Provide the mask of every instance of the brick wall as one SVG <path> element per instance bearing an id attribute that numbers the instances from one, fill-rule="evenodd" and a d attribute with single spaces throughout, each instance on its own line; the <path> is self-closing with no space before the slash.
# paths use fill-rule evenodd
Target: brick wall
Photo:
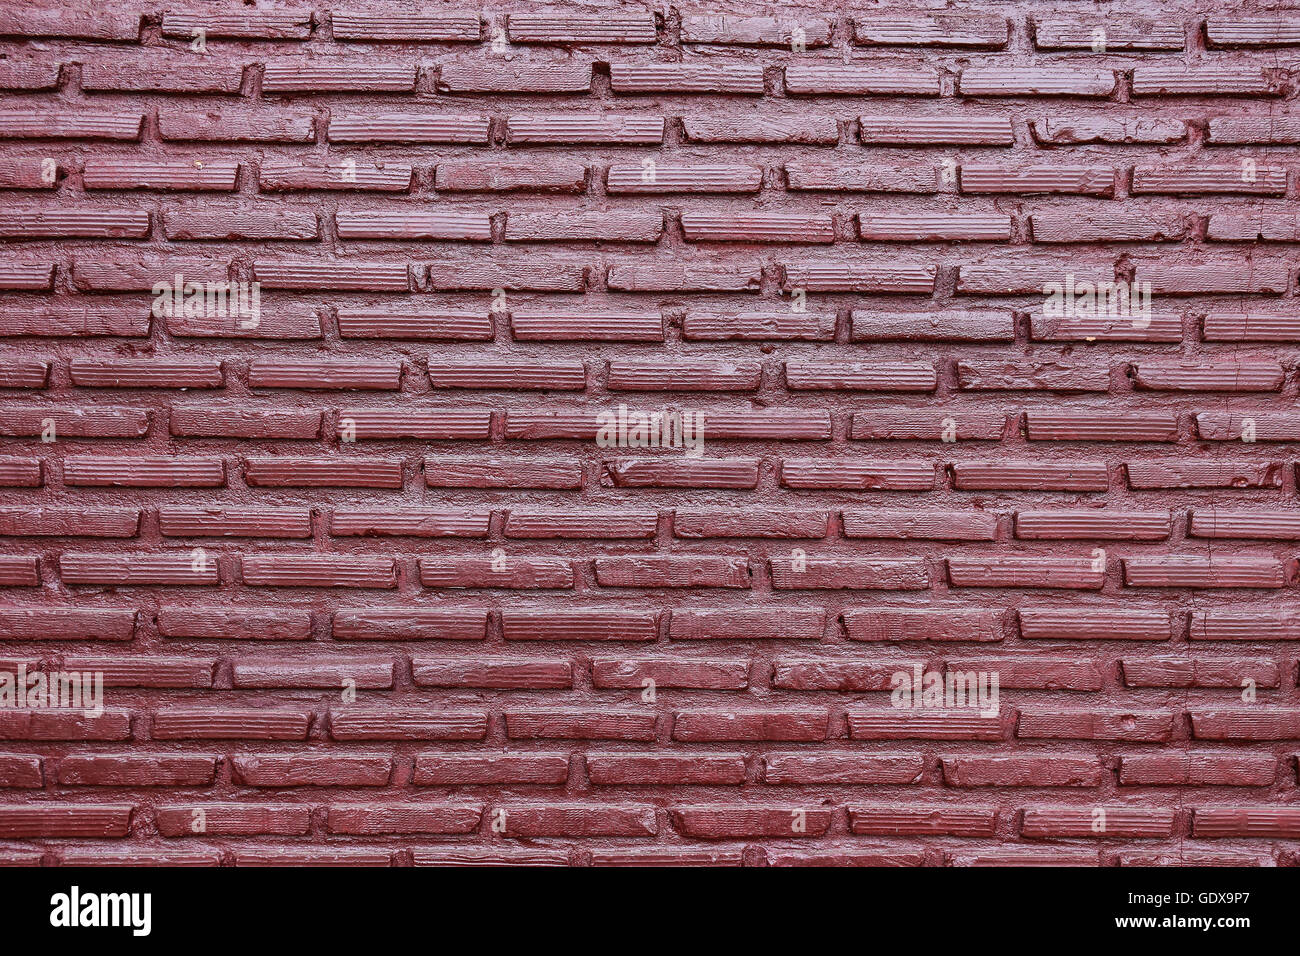
<path id="1" fill-rule="evenodd" d="M 0 862 L 885 864 L 1293 862 L 1300 856 L 1297 492 L 1296 101 L 1300 13 L 1231 4 L 973 3 L 952 8 L 717 4 L 693 8 L 384 5 L 383 12 L 257 4 L 183 8 L 42 2 L 0 8 L 0 670 L 103 674 L 103 712 L 0 706 Z M 997 676 L 996 708 L 899 699 L 897 673 Z M 636 415 L 656 411 L 702 445 L 639 446 Z M 608 427 L 623 405 L 631 434 Z"/>

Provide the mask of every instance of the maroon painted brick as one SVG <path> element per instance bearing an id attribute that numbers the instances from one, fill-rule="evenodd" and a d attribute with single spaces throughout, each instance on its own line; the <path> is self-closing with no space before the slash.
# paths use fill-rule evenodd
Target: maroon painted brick
<path id="1" fill-rule="evenodd" d="M 422 753 L 415 757 L 412 781 L 415 785 L 440 786 L 461 786 L 465 785 L 486 786 L 509 784 L 563 784 L 569 777 L 570 763 L 568 754 L 495 754 L 490 752 L 481 754 Z"/>
<path id="2" fill-rule="evenodd" d="M 104 674 L 104 712 L 0 707 L 0 862 L 114 865 L 1087 865 L 1295 863 L 1298 698 L 1300 547 L 1295 243 L 1300 239 L 1287 151 L 1300 144 L 1286 53 L 1300 45 L 1300 21 L 1256 1 L 1106 14 L 975 1 L 950 11 L 907 0 L 876 10 L 755 3 L 334 9 L 277 1 L 234 8 L 64 10 L 47 0 L 0 13 L 0 440 L 0 672 L 42 666 Z M 937 676 L 998 675 L 998 709 L 894 706 L 890 691 L 916 668 Z M 232 283 L 258 283 L 254 317 L 219 308 Z M 194 308 L 164 311 L 153 300 L 178 281 Z"/>
<path id="3" fill-rule="evenodd" d="M 211 755 L 179 755 L 142 753 L 74 755 L 62 758 L 58 763 L 57 779 L 60 784 L 69 786 L 160 787 L 183 787 L 206 786 L 214 782 L 218 758 Z"/>

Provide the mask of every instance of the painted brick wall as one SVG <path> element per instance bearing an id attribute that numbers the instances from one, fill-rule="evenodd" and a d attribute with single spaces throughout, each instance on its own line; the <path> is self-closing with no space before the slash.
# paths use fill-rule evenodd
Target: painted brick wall
<path id="1" fill-rule="evenodd" d="M 1300 850 L 1297 546 L 1297 89 L 1300 12 L 1224 3 L 975 3 L 952 6 L 619 5 L 540 12 L 532 4 L 339 6 L 62 4 L 46 0 L 0 7 L 0 669 L 103 673 L 103 714 L 0 707 L 0 862 L 150 862 L 966 864 L 1295 863 Z M 998 709 L 895 706 L 895 673 L 998 675 Z M 701 419 L 698 448 L 609 443 L 599 416 L 620 408 Z M 193 295 L 229 283 L 258 302 L 237 316 Z M 1113 309 L 1077 295 L 1101 281 Z"/>

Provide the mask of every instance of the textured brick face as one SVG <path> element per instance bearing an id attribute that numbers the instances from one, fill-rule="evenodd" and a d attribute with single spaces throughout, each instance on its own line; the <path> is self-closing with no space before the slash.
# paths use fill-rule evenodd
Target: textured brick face
<path id="1" fill-rule="evenodd" d="M 0 862 L 260 864 L 1294 864 L 1300 856 L 1297 385 L 1295 98 L 1300 12 L 1234 4 L 966 3 L 957 8 L 760 5 L 501 7 L 67 4 L 18 0 L 0 14 L 0 670 L 102 674 L 101 710 L 0 706 Z M 997 675 L 997 707 L 896 706 L 899 675 Z M 636 441 L 638 413 L 678 426 L 667 446 Z"/>

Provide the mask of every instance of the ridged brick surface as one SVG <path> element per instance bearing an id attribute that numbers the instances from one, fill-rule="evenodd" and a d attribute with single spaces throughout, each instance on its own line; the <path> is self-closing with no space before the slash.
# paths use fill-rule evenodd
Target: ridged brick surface
<path id="1" fill-rule="evenodd" d="M 805 7 L 730 1 L 693 6 L 211 4 L 169 7 L 10 1 L 0 20 L 0 667 L 102 672 L 103 713 L 0 706 L 0 864 L 201 864 L 1294 865 L 1300 858 L 1298 372 L 1296 118 L 1300 10 L 1228 1 L 1132 5 L 1061 0 Z M 891 679 L 912 672 L 998 674 L 999 711 L 892 706 Z M 622 407 L 702 415 L 703 452 L 602 444 L 601 415 Z M 259 283 L 258 319 L 152 310 L 156 285 Z M 1140 315 L 1049 308 L 1051 283 L 1149 283 L 1150 309 Z"/>

